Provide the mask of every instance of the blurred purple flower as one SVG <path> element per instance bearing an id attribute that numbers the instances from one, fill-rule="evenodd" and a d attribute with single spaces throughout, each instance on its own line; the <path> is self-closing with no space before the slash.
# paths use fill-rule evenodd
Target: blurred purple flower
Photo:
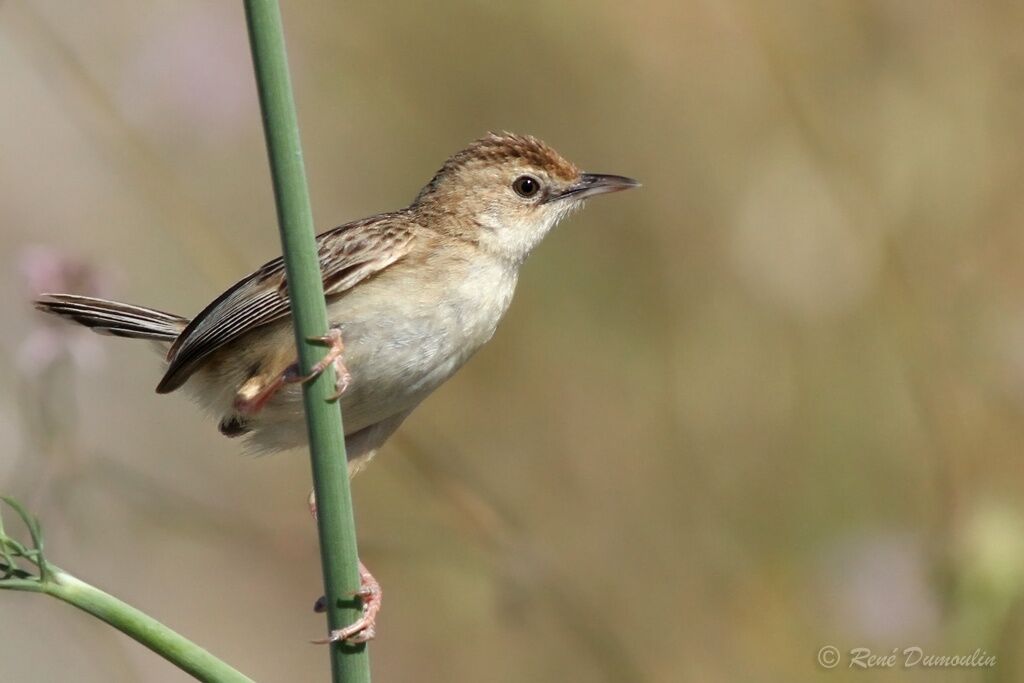
<path id="1" fill-rule="evenodd" d="M 28 377 L 38 377 L 63 359 L 69 359 L 73 365 L 81 369 L 91 369 L 98 366 L 103 356 L 102 348 L 93 334 L 86 329 L 68 325 L 52 317 L 40 315 L 32 316 L 33 325 L 19 346 L 16 359 L 17 367 Z M 108 289 L 108 277 L 85 260 L 46 246 L 30 246 L 23 249 L 17 257 L 18 269 L 31 296 L 49 292 L 65 292 L 100 295 Z"/>
<path id="2" fill-rule="evenodd" d="M 886 644 L 927 640 L 938 631 L 940 616 L 940 609 L 929 580 L 928 557 L 920 540 L 909 534 L 886 532 L 873 535 L 847 537 L 831 548 L 823 559 L 820 585 L 826 607 L 838 628 L 851 636 Z"/>

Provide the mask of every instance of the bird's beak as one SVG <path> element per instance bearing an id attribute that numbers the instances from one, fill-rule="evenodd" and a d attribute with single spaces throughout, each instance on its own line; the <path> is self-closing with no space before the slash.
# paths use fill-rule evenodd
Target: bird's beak
<path id="1" fill-rule="evenodd" d="M 615 175 L 583 173 L 579 179 L 562 192 L 551 196 L 553 200 L 566 198 L 581 199 L 600 194 L 622 191 L 640 186 L 639 182 L 631 178 Z"/>

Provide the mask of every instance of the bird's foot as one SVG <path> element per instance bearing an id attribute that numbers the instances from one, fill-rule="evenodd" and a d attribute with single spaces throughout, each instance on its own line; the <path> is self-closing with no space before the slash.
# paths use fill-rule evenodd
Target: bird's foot
<path id="1" fill-rule="evenodd" d="M 298 363 L 291 364 L 285 370 L 269 381 L 263 376 L 252 377 L 244 383 L 236 394 L 233 403 L 234 410 L 241 415 L 248 416 L 258 414 L 280 389 L 289 384 L 310 382 L 318 377 L 331 365 L 335 370 L 335 393 L 327 399 L 332 402 L 338 400 L 351 383 L 351 376 L 343 361 L 344 347 L 339 329 L 331 328 L 328 334 L 310 339 L 310 341 L 326 344 L 330 347 L 324 357 L 312 367 L 310 373 L 304 375 L 300 373 Z"/>
<path id="2" fill-rule="evenodd" d="M 382 601 L 382 592 L 380 584 L 360 561 L 359 565 L 360 583 L 360 589 L 354 593 L 354 597 L 358 597 L 362 604 L 362 616 L 351 624 L 343 628 L 331 631 L 327 638 L 313 641 L 318 644 L 325 644 L 335 642 L 344 642 L 352 644 L 366 643 L 375 637 L 375 626 L 376 618 L 380 610 Z M 326 611 L 326 597 L 321 597 L 316 603 L 314 610 L 318 612 Z"/>
<path id="3" fill-rule="evenodd" d="M 310 373 L 300 380 L 306 382 L 314 380 L 322 374 L 329 366 L 333 366 L 335 373 L 335 393 L 326 400 L 331 402 L 336 401 L 343 395 L 351 382 L 351 376 L 343 360 L 344 346 L 340 329 L 331 327 L 326 335 L 309 338 L 309 341 L 328 345 L 328 350 L 324 357 L 312 367 Z"/>

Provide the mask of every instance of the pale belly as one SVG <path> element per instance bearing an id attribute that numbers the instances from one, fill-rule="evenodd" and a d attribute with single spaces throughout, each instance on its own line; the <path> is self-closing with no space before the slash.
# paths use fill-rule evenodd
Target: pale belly
<path id="1" fill-rule="evenodd" d="M 411 410 L 460 368 L 492 335 L 510 303 L 516 275 L 489 264 L 471 272 L 468 278 L 442 291 L 440 282 L 422 282 L 396 286 L 395 280 L 381 277 L 360 286 L 328 306 L 328 319 L 341 330 L 345 349 L 343 358 L 352 380 L 340 400 L 346 436 Z M 278 450 L 303 445 L 306 437 L 300 385 L 294 384 L 283 387 L 257 414 L 245 417 L 250 444 L 257 450 Z M 290 320 L 265 331 L 278 337 L 278 343 L 292 345 Z M 232 408 L 227 403 L 222 414 L 229 414 Z"/>

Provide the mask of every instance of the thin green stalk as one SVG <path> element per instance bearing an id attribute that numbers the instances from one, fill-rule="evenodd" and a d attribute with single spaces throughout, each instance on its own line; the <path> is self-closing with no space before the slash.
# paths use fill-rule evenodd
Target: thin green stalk
<path id="1" fill-rule="evenodd" d="M 111 595 L 51 565 L 52 579 L 38 584 L 40 591 L 66 602 L 98 618 L 124 633 L 155 652 L 200 681 L 211 683 L 253 683 L 252 680 L 202 648 L 146 614 Z"/>
<path id="2" fill-rule="evenodd" d="M 64 601 L 98 618 L 126 634 L 199 680 L 212 683 L 253 683 L 253 681 L 197 645 L 139 610 L 75 577 L 47 561 L 43 553 L 43 535 L 38 521 L 16 501 L 0 495 L 0 502 L 11 508 L 21 519 L 31 538 L 31 545 L 25 545 L 7 533 L 0 513 L 0 590 L 13 590 L 47 594 Z"/>
<path id="3" fill-rule="evenodd" d="M 277 0 L 245 0 L 246 15 L 268 150 L 301 372 L 308 373 L 324 352 L 324 347 L 308 342 L 309 338 L 326 334 L 328 324 L 295 108 L 291 91 L 280 11 Z M 358 601 L 351 598 L 359 586 L 358 561 L 340 408 L 327 401 L 334 386 L 334 371 L 329 371 L 303 387 L 315 492 L 317 498 L 319 535 L 329 628 L 339 629 L 359 618 Z M 350 646 L 335 643 L 330 646 L 333 681 L 367 682 L 371 679 L 366 645 Z"/>

